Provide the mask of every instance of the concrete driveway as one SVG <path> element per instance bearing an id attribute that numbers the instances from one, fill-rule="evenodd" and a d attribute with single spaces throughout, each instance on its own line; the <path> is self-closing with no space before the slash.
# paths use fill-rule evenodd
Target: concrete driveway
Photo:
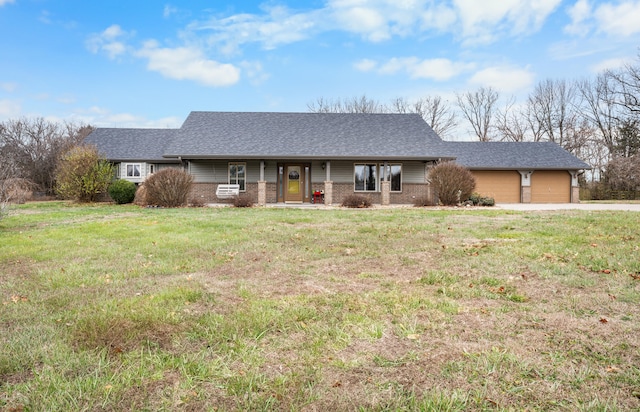
<path id="1" fill-rule="evenodd" d="M 555 210 L 583 210 L 602 211 L 606 210 L 625 211 L 631 211 L 640 212 L 640 203 L 581 203 L 559 204 L 498 204 L 494 207 L 507 210 L 526 211 Z"/>

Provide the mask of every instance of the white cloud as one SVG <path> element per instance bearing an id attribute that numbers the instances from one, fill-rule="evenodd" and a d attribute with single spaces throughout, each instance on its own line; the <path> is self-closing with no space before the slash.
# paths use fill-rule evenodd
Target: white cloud
<path id="1" fill-rule="evenodd" d="M 4 100 L 0 100 L 0 120 L 5 119 L 9 119 L 19 117 L 21 113 L 21 105 L 16 101 L 6 99 Z"/>
<path id="2" fill-rule="evenodd" d="M 458 20 L 458 14 L 454 9 L 442 4 L 436 4 L 420 12 L 421 28 L 424 30 L 434 29 L 440 32 L 447 32 L 452 30 Z"/>
<path id="3" fill-rule="evenodd" d="M 607 59 L 599 62 L 591 67 L 591 71 L 595 73 L 600 73 L 606 70 L 613 70 L 624 67 L 626 65 L 632 63 L 633 59 L 631 58 L 610 58 L 612 59 Z"/>
<path id="4" fill-rule="evenodd" d="M 187 26 L 183 33 L 185 37 L 205 42 L 209 47 L 214 47 L 226 54 L 240 53 L 242 45 L 254 43 L 260 44 L 264 49 L 273 49 L 280 46 L 306 40 L 317 34 L 337 31 L 355 34 L 370 42 L 381 42 L 395 37 L 429 33 L 433 31 L 452 34 L 466 43 L 490 43 L 501 36 L 524 35 L 539 30 L 552 12 L 558 7 L 562 0 L 452 0 L 446 3 L 429 0 L 328 0 L 324 7 L 309 10 L 299 11 L 283 6 L 262 6 L 263 13 L 243 13 L 224 17 L 216 16 L 203 21 L 196 21 Z"/>
<path id="5" fill-rule="evenodd" d="M 14 0 L 0 0 L 0 7 L 1 7 L 7 4 L 11 4 L 14 3 Z"/>
<path id="6" fill-rule="evenodd" d="M 571 19 L 571 23 L 565 27 L 565 32 L 575 35 L 585 36 L 594 30 L 597 32 L 612 36 L 623 37 L 629 37 L 640 32 L 640 0 L 623 0 L 615 3 L 611 2 L 599 2 L 597 7 L 594 8 L 588 0 L 579 0 L 566 11 Z"/>
<path id="7" fill-rule="evenodd" d="M 597 28 L 601 31 L 609 34 L 625 36 L 629 36 L 640 32 L 640 1 L 623 1 L 618 4 L 614 5 L 610 3 L 600 5 L 595 11 L 594 16 L 598 23 Z"/>
<path id="8" fill-rule="evenodd" d="M 363 59 L 353 64 L 354 68 L 359 71 L 366 72 L 372 71 L 377 65 L 376 61 L 369 59 Z"/>
<path id="9" fill-rule="evenodd" d="M 164 6 L 163 12 L 163 16 L 164 18 L 168 18 L 173 14 L 177 13 L 178 11 L 178 9 L 167 4 L 167 5 Z"/>
<path id="10" fill-rule="evenodd" d="M 261 43 L 266 50 L 273 49 L 281 45 L 292 43 L 308 38 L 316 28 L 316 21 L 323 21 L 315 16 L 316 12 L 304 13 L 293 13 L 285 7 L 280 6 L 276 7 L 265 8 L 265 14 L 261 15 L 249 14 L 239 14 L 220 19 L 215 18 L 202 22 L 193 22 L 186 29 L 185 34 L 199 37 L 200 32 L 212 32 L 204 37 L 207 45 L 216 47 L 224 53 L 229 54 L 237 53 L 240 45 L 248 43 Z"/>
<path id="11" fill-rule="evenodd" d="M 68 119 L 63 119 L 83 123 L 90 124 L 97 127 L 144 128 L 179 128 L 183 121 L 183 119 L 171 116 L 157 119 L 148 119 L 142 116 L 129 113 L 113 113 L 106 108 L 95 106 L 85 109 L 79 109 L 70 115 Z"/>
<path id="12" fill-rule="evenodd" d="M 528 88 L 534 83 L 535 75 L 527 68 L 520 68 L 505 66 L 497 66 L 483 69 L 477 72 L 470 78 L 469 83 L 480 86 L 491 87 L 499 91 L 507 93 L 514 93 Z"/>
<path id="13" fill-rule="evenodd" d="M 572 22 L 564 28 L 565 33 L 583 36 L 587 34 L 590 30 L 590 24 L 586 22 L 588 21 L 592 14 L 592 9 L 589 0 L 578 0 L 572 7 L 568 8 L 567 12 Z"/>
<path id="14" fill-rule="evenodd" d="M 369 7 L 356 6 L 354 7 L 346 7 L 335 10 L 335 17 L 339 26 L 347 31 L 360 34 L 371 41 L 376 42 L 389 39 L 390 35 L 388 23 L 384 16 L 375 8 Z"/>
<path id="15" fill-rule="evenodd" d="M 231 64 L 223 64 L 206 58 L 200 50 L 191 47 L 163 48 L 159 47 L 156 41 L 149 41 L 144 44 L 143 48 L 137 51 L 134 55 L 148 59 L 147 66 L 149 70 L 159 72 L 165 77 L 180 80 L 192 80 L 207 86 L 219 87 L 220 86 L 229 86 L 238 82 L 240 75 L 240 70 Z"/>
<path id="16" fill-rule="evenodd" d="M 462 26 L 462 36 L 467 43 L 489 43 L 493 41 L 499 36 L 508 33 L 512 35 L 524 35 L 539 30 L 548 17 L 560 4 L 562 0 L 539 0 L 535 1 L 525 0 L 453 0 Z"/>
<path id="17" fill-rule="evenodd" d="M 232 64 L 221 63 L 207 58 L 202 50 L 194 46 L 187 46 L 171 48 L 163 48 L 154 40 L 150 40 L 144 43 L 142 47 L 137 50 L 120 39 L 132 36 L 122 28 L 114 24 L 100 33 L 90 36 L 85 44 L 92 53 L 104 52 L 111 59 L 128 54 L 138 58 L 147 59 L 147 69 L 157 72 L 168 78 L 180 80 L 191 80 L 207 86 L 216 87 L 233 85 L 238 82 L 240 77 L 240 70 Z M 255 79 L 259 76 L 254 65 L 251 72 Z"/>
<path id="18" fill-rule="evenodd" d="M 270 76 L 269 74 L 265 72 L 261 62 L 257 62 L 243 61 L 240 65 L 246 75 L 254 85 L 259 85 L 265 82 Z"/>
<path id="19" fill-rule="evenodd" d="M 121 41 L 120 38 L 130 36 L 130 34 L 126 32 L 118 25 L 114 24 L 106 29 L 101 33 L 90 35 L 86 42 L 87 48 L 94 54 L 101 51 L 106 52 L 109 58 L 113 59 L 124 54 L 127 50 L 126 44 Z"/>
<path id="20" fill-rule="evenodd" d="M 408 70 L 412 78 L 427 78 L 439 81 L 444 81 L 456 76 L 468 68 L 468 66 L 464 64 L 453 62 L 447 59 L 441 58 L 431 59 L 423 60 L 409 67 Z"/>
<path id="21" fill-rule="evenodd" d="M 404 72 L 414 79 L 431 79 L 437 81 L 445 81 L 450 79 L 471 68 L 473 65 L 458 62 L 454 62 L 448 59 L 441 58 L 431 59 L 426 59 L 422 60 L 416 57 L 408 57 L 406 58 L 393 58 L 381 66 L 378 71 L 381 74 L 391 75 L 400 72 Z"/>

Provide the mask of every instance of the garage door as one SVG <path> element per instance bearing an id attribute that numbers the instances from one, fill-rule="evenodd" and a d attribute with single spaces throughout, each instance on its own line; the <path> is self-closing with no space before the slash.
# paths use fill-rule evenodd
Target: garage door
<path id="1" fill-rule="evenodd" d="M 569 203 L 571 200 L 571 175 L 566 171 L 535 171 L 531 176 L 531 193 L 532 203 Z"/>
<path id="2" fill-rule="evenodd" d="M 476 179 L 476 192 L 483 196 L 493 197 L 497 203 L 520 203 L 521 181 L 521 175 L 516 171 L 471 171 Z"/>

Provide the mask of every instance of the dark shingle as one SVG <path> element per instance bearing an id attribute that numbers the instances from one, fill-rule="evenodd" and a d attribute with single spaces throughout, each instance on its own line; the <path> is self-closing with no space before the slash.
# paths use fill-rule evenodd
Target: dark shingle
<path id="1" fill-rule="evenodd" d="M 95 145 L 102 154 L 112 161 L 152 161 L 159 162 L 168 160 L 163 155 L 168 144 L 173 140 L 177 133 L 177 129 L 140 129 L 118 128 L 99 128 L 94 131 L 85 139 L 85 143 Z"/>
<path id="2" fill-rule="evenodd" d="M 565 169 L 569 170 L 590 169 L 590 166 L 553 142 L 448 142 L 447 145 L 456 158 L 456 162 L 470 169 L 490 169 L 494 170 L 505 169 Z"/>
<path id="3" fill-rule="evenodd" d="M 359 158 L 378 159 L 442 157 L 446 155 L 442 141 L 418 114 L 368 114 L 280 113 L 192 112 L 185 121 L 172 144 L 167 149 L 165 156 L 181 156 L 185 158 L 211 157 L 220 158 Z"/>

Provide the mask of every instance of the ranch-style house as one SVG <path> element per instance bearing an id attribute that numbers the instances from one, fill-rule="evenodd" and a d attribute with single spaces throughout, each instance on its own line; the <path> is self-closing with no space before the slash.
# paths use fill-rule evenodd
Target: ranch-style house
<path id="1" fill-rule="evenodd" d="M 578 176 L 588 165 L 553 142 L 444 142 L 418 114 L 375 114 L 244 112 L 213 112 L 193 111 L 179 129 L 98 128 L 85 139 L 85 143 L 93 145 L 110 161 L 116 165 L 118 177 L 142 184 L 148 176 L 166 167 L 182 167 L 194 176 L 192 198 L 205 203 L 229 202 L 229 195 L 237 193 L 251 198 L 253 202 L 262 205 L 274 203 L 307 203 L 322 201 L 326 204 L 339 204 L 345 196 L 356 193 L 368 196 L 373 204 L 411 204 L 418 196 L 430 196 L 429 171 L 437 162 L 452 160 L 470 169 L 477 180 L 476 193 L 494 198 L 498 203 L 566 203 L 579 201 Z"/>

